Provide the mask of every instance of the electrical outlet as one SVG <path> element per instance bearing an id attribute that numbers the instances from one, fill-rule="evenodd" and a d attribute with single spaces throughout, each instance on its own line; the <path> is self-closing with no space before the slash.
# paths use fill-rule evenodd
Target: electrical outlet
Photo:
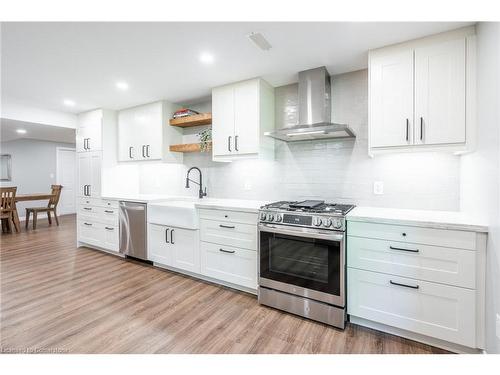
<path id="1" fill-rule="evenodd" d="M 499 340 L 500 338 L 500 314 L 497 313 L 496 316 L 496 335 Z"/>
<path id="2" fill-rule="evenodd" d="M 245 181 L 244 184 L 244 190 L 248 190 L 246 191 L 252 190 L 252 185 L 250 181 Z"/>
<path id="3" fill-rule="evenodd" d="M 373 193 L 376 195 L 380 195 L 384 194 L 384 185 L 383 181 L 374 181 L 373 186 Z"/>

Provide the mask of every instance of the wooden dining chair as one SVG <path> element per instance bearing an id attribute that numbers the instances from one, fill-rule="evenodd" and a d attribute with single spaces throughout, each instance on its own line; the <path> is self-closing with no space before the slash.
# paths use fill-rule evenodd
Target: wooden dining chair
<path id="1" fill-rule="evenodd" d="M 53 213 L 57 226 L 59 226 L 59 223 L 57 215 L 57 207 L 62 189 L 62 185 L 51 185 L 52 193 L 53 196 L 50 199 L 46 207 L 36 207 L 26 208 L 26 217 L 25 226 L 27 230 L 29 223 L 30 214 L 33 214 L 33 229 L 36 229 L 37 221 L 37 216 L 39 212 L 46 212 L 47 214 L 48 221 L 50 225 L 52 224 L 51 213 Z"/>
<path id="2" fill-rule="evenodd" d="M 15 199 L 17 187 L 2 187 L 0 190 L 0 217 L 2 225 L 2 232 L 12 232 L 12 228 L 16 228 L 16 232 L 19 232 L 19 228 L 15 224 L 14 217 L 14 213 L 16 209 Z"/>

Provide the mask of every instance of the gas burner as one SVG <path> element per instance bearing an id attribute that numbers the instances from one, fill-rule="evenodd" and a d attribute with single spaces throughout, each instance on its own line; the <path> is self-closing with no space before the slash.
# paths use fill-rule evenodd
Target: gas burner
<path id="1" fill-rule="evenodd" d="M 317 228 L 323 230 L 345 231 L 345 215 L 354 208 L 354 205 L 328 203 L 318 200 L 306 200 L 304 201 L 281 201 L 269 204 L 261 207 L 259 218 L 261 224 L 283 225 L 295 227 Z"/>

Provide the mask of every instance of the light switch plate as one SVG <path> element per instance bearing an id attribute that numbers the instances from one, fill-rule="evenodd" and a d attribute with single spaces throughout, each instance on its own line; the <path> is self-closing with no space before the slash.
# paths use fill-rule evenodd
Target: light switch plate
<path id="1" fill-rule="evenodd" d="M 244 190 L 248 190 L 246 191 L 252 190 L 252 185 L 250 181 L 245 181 L 244 184 Z"/>
<path id="2" fill-rule="evenodd" d="M 373 186 L 373 193 L 376 195 L 380 195 L 384 194 L 384 185 L 383 181 L 374 181 Z"/>

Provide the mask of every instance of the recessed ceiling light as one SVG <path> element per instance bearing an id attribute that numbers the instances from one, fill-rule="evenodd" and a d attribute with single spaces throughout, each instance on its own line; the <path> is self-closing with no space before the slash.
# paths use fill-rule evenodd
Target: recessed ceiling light
<path id="1" fill-rule="evenodd" d="M 128 90 L 129 86 L 127 82 L 121 81 L 117 82 L 116 83 L 116 87 L 121 90 L 126 91 L 124 90 Z"/>
<path id="2" fill-rule="evenodd" d="M 211 54 L 207 52 L 205 52 L 201 54 L 199 58 L 202 63 L 209 64 L 213 63 L 215 60 L 214 56 Z"/>
<path id="3" fill-rule="evenodd" d="M 18 129 L 15 131 L 19 134 L 25 134 L 28 132 L 24 129 Z"/>
<path id="4" fill-rule="evenodd" d="M 65 99 L 63 102 L 66 106 L 70 106 L 71 107 L 75 106 L 75 102 L 74 101 L 69 99 Z"/>

